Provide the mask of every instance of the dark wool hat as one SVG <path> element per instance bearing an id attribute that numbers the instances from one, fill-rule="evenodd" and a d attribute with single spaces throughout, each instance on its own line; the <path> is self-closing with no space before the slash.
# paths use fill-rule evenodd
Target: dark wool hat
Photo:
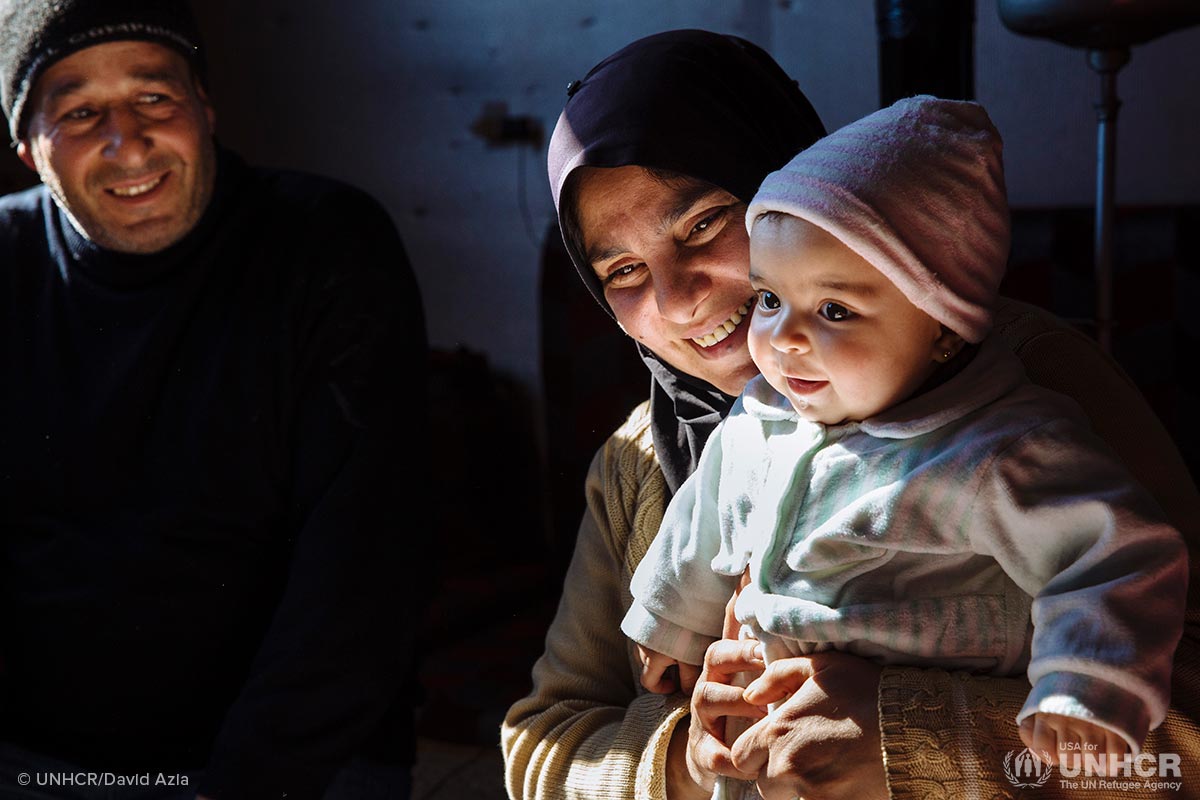
<path id="1" fill-rule="evenodd" d="M 170 46 L 188 58 L 199 76 L 203 77 L 202 49 L 198 26 L 185 0 L 0 0 L 0 95 L 13 139 L 23 138 L 28 118 L 26 104 L 33 87 L 40 76 L 50 65 L 75 52 L 97 44 L 121 40 L 145 40 Z"/>

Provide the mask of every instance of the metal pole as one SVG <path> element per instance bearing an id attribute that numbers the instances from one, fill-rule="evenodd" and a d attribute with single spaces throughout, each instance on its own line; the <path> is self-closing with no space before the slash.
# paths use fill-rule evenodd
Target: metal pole
<path id="1" fill-rule="evenodd" d="M 1112 231 L 1116 166 L 1116 138 L 1118 113 L 1121 104 L 1116 92 L 1116 77 L 1119 70 L 1129 61 L 1130 53 L 1128 48 L 1101 50 L 1090 50 L 1088 54 L 1089 65 L 1099 74 L 1101 82 L 1101 98 L 1094 106 L 1097 116 L 1098 133 L 1097 144 L 1097 172 L 1094 239 L 1094 274 L 1096 286 L 1096 337 L 1101 350 L 1111 354 L 1112 321 Z"/>

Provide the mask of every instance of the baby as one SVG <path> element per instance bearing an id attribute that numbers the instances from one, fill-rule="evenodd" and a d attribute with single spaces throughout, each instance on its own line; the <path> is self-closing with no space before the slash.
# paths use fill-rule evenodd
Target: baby
<path id="1" fill-rule="evenodd" d="M 708 645 L 721 635 L 724 607 L 747 567 L 751 580 L 734 605 L 737 621 L 762 641 L 766 661 L 835 648 L 889 664 L 937 667 L 998 675 L 1026 672 L 1033 688 L 1016 720 L 1026 744 L 1043 758 L 1138 752 L 1145 735 L 1166 716 L 1172 655 L 1181 634 L 1187 571 L 1186 548 L 1152 501 L 1093 434 L 1073 401 L 1029 383 L 1017 358 L 987 333 L 1008 253 L 1009 231 L 999 136 L 981 106 L 918 96 L 900 102 L 829 135 L 766 178 L 746 213 L 751 235 L 751 282 L 758 296 L 749 331 L 749 348 L 759 371 L 707 444 L 695 473 L 672 499 L 659 534 L 632 579 L 633 604 L 621 625 L 644 657 L 643 686 L 661 692 L 669 666 L 693 675 Z"/>

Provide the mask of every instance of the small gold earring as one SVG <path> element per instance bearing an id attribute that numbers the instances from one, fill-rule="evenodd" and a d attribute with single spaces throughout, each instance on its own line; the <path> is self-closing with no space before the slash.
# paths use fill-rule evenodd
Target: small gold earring
<path id="1" fill-rule="evenodd" d="M 943 352 L 941 357 L 943 361 L 949 360 L 952 355 L 951 351 L 947 350 Z"/>

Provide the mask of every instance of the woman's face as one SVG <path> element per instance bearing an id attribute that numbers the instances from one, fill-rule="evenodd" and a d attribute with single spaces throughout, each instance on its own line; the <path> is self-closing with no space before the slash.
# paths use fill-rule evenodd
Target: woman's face
<path id="1" fill-rule="evenodd" d="M 745 204 L 727 192 L 690 179 L 661 179 L 640 166 L 580 169 L 576 194 L 577 214 L 587 259 L 604 287 L 604 295 L 623 330 L 676 368 L 701 379 L 734 396 L 757 371 L 749 355 L 746 332 L 756 296 L 749 282 L 749 241 L 744 222 Z"/>

